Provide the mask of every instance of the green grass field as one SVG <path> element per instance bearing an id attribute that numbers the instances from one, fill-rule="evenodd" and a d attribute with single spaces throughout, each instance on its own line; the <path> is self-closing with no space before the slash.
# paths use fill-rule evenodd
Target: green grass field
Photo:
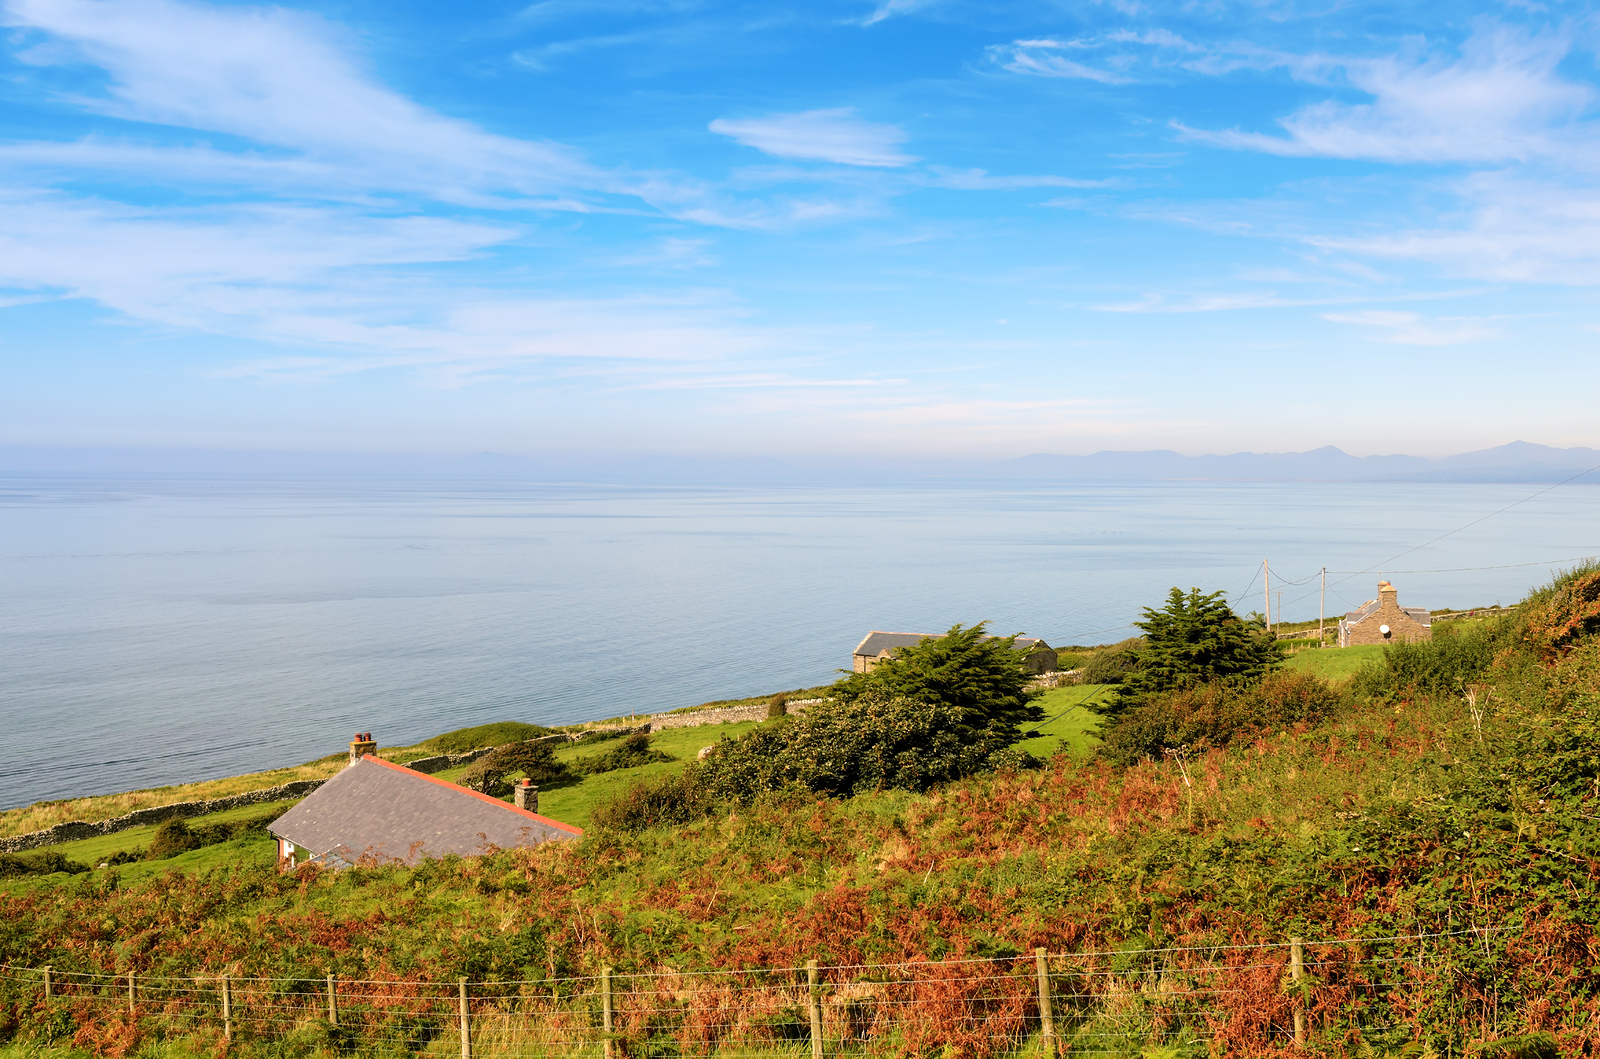
<path id="1" fill-rule="evenodd" d="M 759 722 L 742 722 L 669 729 L 651 736 L 652 747 L 675 757 L 676 761 L 662 762 L 585 777 L 581 782 L 540 792 L 540 814 L 582 828 L 587 827 L 594 807 L 637 780 L 681 771 L 689 760 L 694 760 L 699 750 L 725 737 L 735 738 L 757 727 Z M 570 763 L 584 757 L 597 756 L 617 744 L 608 742 L 586 746 L 577 745 L 561 748 L 556 755 L 558 759 Z"/>
<path id="2" fill-rule="evenodd" d="M 119 852 L 136 850 L 148 846 L 159 825 L 148 825 L 110 834 L 48 847 L 75 861 L 94 865 Z M 284 810 L 296 803 L 292 800 L 252 805 L 199 817 L 188 818 L 185 822 L 190 825 L 229 822 L 265 814 L 274 810 Z M 182 858 L 153 863 L 172 865 Z"/>
<path id="3" fill-rule="evenodd" d="M 1332 683 L 1348 679 L 1364 666 L 1381 659 L 1385 647 L 1378 645 L 1361 645 L 1344 648 L 1310 649 L 1290 654 L 1284 662 L 1285 669 L 1310 673 Z"/>
<path id="4" fill-rule="evenodd" d="M 1082 754 L 1100 742 L 1096 733 L 1101 718 L 1084 705 L 1106 692 L 1109 686 L 1089 684 L 1049 689 L 1038 701 L 1047 718 L 1041 725 L 1025 727 L 1024 731 L 1035 731 L 1037 735 L 1017 743 L 1018 747 L 1040 758 L 1047 759 L 1063 748 L 1074 754 Z"/>

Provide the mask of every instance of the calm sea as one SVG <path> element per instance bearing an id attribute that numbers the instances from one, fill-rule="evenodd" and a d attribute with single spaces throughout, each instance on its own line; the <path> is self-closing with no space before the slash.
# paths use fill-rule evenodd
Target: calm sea
<path id="1" fill-rule="evenodd" d="M 646 712 L 827 682 L 869 629 L 928 631 L 987 619 L 996 633 L 1027 632 L 1057 644 L 1110 642 L 1131 634 L 1127 624 L 1174 585 L 1243 592 L 1240 610 L 1261 609 L 1259 562 L 1270 558 L 1287 620 L 1317 617 L 1317 569 L 1330 567 L 1327 609 L 1331 616 L 1374 596 L 1378 570 L 1348 576 L 1537 491 L 1528 485 L 963 482 L 859 487 L 657 488 L 369 479 L 0 479 L 0 806 L 213 777 L 297 763 L 337 751 L 360 729 L 390 746 L 501 717 L 550 723 Z M 1405 604 L 1433 607 L 1511 603 L 1551 573 L 1546 566 L 1462 570 L 1600 554 L 1600 487 L 1566 486 L 1386 565 Z"/>

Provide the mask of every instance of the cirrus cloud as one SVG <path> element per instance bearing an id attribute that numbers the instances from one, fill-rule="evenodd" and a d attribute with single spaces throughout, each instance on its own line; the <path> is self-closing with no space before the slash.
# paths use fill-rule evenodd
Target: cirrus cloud
<path id="1" fill-rule="evenodd" d="M 890 168 L 903 166 L 918 160 L 900 151 L 899 146 L 910 137 L 898 126 L 869 122 L 857 117 L 854 108 L 835 108 L 744 119 L 716 119 L 709 124 L 710 130 L 775 157 L 867 167 Z"/>

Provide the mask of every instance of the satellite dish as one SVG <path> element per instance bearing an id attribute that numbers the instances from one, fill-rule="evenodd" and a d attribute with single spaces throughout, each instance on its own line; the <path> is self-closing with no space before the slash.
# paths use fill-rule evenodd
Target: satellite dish
<path id="1" fill-rule="evenodd" d="M 1385 624 L 1380 626 L 1379 630 L 1382 635 L 1386 636 L 1390 635 L 1391 630 L 1388 625 Z"/>

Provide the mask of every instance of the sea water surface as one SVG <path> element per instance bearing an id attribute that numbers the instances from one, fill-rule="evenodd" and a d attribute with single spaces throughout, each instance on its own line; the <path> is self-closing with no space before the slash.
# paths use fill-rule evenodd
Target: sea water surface
<path id="1" fill-rule="evenodd" d="M 997 633 L 1025 632 L 1058 644 L 1114 642 L 1174 585 L 1238 593 L 1238 610 L 1262 610 L 1260 562 L 1272 561 L 1275 618 L 1317 618 L 1319 568 L 1329 567 L 1327 613 L 1335 615 L 1373 597 L 1380 573 L 1395 581 L 1403 604 L 1432 607 L 1510 604 L 1551 574 L 1548 564 L 1600 552 L 1600 487 L 1561 487 L 1397 559 L 1391 557 L 1531 495 L 1540 486 L 1182 482 L 1040 483 L 965 481 L 902 484 L 663 487 L 336 478 L 6 478 L 0 487 L 0 807 L 227 775 L 303 762 L 341 749 L 354 731 L 373 731 L 383 745 L 404 745 L 446 730 L 502 718 L 554 723 L 647 712 L 822 683 L 833 678 L 867 630 L 933 631 L 984 620 Z"/>

